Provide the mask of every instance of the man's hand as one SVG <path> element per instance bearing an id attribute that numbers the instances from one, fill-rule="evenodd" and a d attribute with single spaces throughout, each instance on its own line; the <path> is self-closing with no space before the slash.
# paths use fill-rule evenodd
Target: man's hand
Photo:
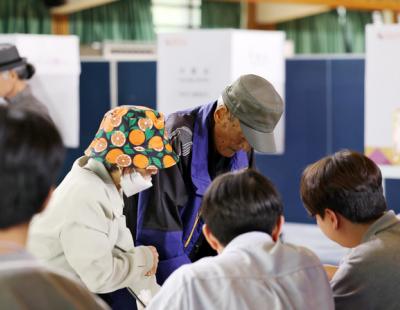
<path id="1" fill-rule="evenodd" d="M 338 267 L 333 265 L 325 265 L 323 266 L 328 277 L 329 281 L 331 281 L 331 280 L 338 269 Z"/>
<path id="2" fill-rule="evenodd" d="M 155 274 L 157 270 L 159 259 L 159 255 L 156 248 L 153 246 L 148 246 L 148 247 L 151 251 L 153 255 L 153 265 L 151 269 L 144 275 L 149 276 L 155 275 Z"/>

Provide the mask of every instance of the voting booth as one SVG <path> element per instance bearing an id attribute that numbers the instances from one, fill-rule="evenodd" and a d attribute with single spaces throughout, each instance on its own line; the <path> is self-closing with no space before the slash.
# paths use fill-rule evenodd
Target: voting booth
<path id="1" fill-rule="evenodd" d="M 52 118 L 59 129 L 62 135 L 64 143 L 67 147 L 78 147 L 80 134 L 79 129 L 79 81 L 80 69 L 79 40 L 77 36 L 30 35 L 21 34 L 0 35 L 0 43 L 7 43 L 14 44 L 17 48 L 21 57 L 27 58 L 28 62 L 35 66 L 36 72 L 32 79 L 29 82 L 33 93 L 42 103 L 46 105 Z"/>
<path id="2" fill-rule="evenodd" d="M 195 30 L 186 32 L 162 34 L 158 35 L 157 92 L 157 108 L 166 113 L 170 113 L 209 103 L 216 100 L 220 96 L 223 89 L 243 74 L 256 74 L 265 78 L 272 83 L 280 95 L 284 98 L 285 82 L 285 59 L 284 55 L 285 39 L 285 32 L 275 31 L 220 30 Z M 284 128 L 285 116 L 283 115 L 275 130 L 275 136 L 278 153 L 284 153 Z"/>
<path id="3" fill-rule="evenodd" d="M 400 164 L 400 92 L 398 72 L 400 72 L 400 25 L 368 25 L 366 32 L 367 41 L 366 52 L 366 76 L 365 99 L 365 147 L 366 154 L 378 164 L 385 165 Z"/>

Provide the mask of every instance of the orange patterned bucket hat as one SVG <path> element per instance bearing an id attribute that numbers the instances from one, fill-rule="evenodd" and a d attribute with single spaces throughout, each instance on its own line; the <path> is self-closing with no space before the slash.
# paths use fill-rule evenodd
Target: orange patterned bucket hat
<path id="1" fill-rule="evenodd" d="M 164 114 L 146 107 L 138 106 L 120 106 L 109 111 L 105 114 L 95 138 L 85 152 L 85 155 L 106 164 L 116 165 L 122 168 L 131 167 L 156 170 L 170 167 L 174 165 L 178 162 L 178 157 L 173 150 L 169 142 L 167 133 L 165 127 Z"/>

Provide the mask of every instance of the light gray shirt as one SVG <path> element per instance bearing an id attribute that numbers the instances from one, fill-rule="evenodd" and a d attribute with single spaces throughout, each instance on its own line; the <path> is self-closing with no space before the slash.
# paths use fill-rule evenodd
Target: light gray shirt
<path id="1" fill-rule="evenodd" d="M 107 305 L 96 296 L 92 294 L 83 286 L 72 278 L 53 271 L 43 267 L 28 253 L 21 249 L 13 252 L 0 254 L 0 309 L 7 309 L 89 309 L 110 309 Z"/>
<path id="2" fill-rule="evenodd" d="M 361 244 L 351 250 L 349 254 L 344 258 L 331 282 L 335 301 L 336 309 L 358 309 L 362 310 L 375 309 L 400 309 L 400 221 L 393 211 L 389 211 L 372 224 L 364 236 Z"/>
<path id="3" fill-rule="evenodd" d="M 168 310 L 181 309 L 227 309 L 232 310 L 255 309 L 271 309 L 278 310 L 305 309 L 309 310 L 334 309 L 332 294 L 327 277 L 317 257 L 307 249 L 279 242 L 275 243 L 268 234 L 260 232 L 250 232 L 237 237 L 228 244 L 221 254 L 215 257 L 204 258 L 192 264 L 182 266 L 171 275 L 146 309 L 165 309 L 167 304 Z"/>

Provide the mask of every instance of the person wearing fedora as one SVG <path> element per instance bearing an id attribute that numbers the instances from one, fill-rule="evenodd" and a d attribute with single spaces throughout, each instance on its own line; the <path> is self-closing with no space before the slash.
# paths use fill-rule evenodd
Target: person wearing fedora
<path id="1" fill-rule="evenodd" d="M 275 153 L 274 129 L 283 112 L 284 103 L 272 84 L 260 76 L 250 74 L 241 76 L 231 85 L 226 87 L 219 99 L 212 103 L 172 114 L 166 121 L 166 126 L 173 147 L 179 158 L 178 164 L 162 171 L 153 178 L 153 187 L 128 200 L 126 209 L 127 223 L 138 245 L 156 245 L 160 260 L 156 278 L 160 284 L 176 269 L 182 265 L 195 261 L 203 257 L 217 254 L 205 241 L 201 230 L 203 221 L 198 213 L 205 191 L 215 177 L 224 173 L 254 166 L 254 150 L 264 153 Z"/>
<path id="2" fill-rule="evenodd" d="M 48 111 L 45 105 L 44 105 L 35 97 L 26 81 L 33 77 L 35 70 L 34 66 L 27 62 L 26 58 L 21 58 L 16 47 L 12 44 L 2 43 L 0 46 L 0 97 L 4 99 L 9 104 L 36 112 L 48 117 Z"/>

